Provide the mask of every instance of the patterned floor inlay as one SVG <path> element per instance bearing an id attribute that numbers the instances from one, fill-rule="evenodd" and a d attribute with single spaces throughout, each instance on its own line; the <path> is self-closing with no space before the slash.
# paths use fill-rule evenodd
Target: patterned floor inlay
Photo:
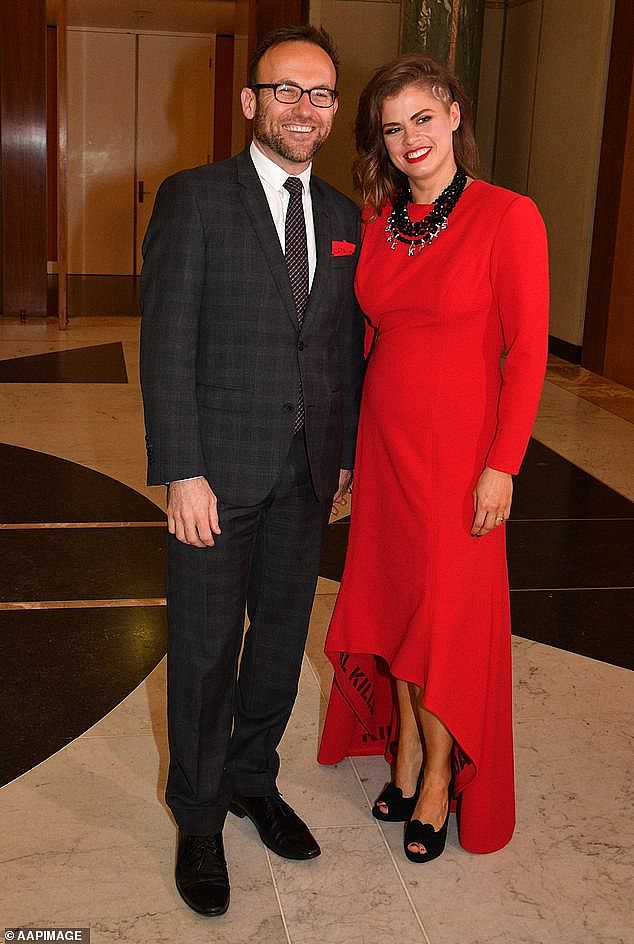
<path id="1" fill-rule="evenodd" d="M 550 382 L 558 385 L 581 398 L 590 402 L 615 415 L 634 423 L 634 390 L 591 372 L 579 365 L 574 365 L 551 355 L 548 362 L 547 378 Z"/>
<path id="2" fill-rule="evenodd" d="M 82 608 L 88 607 L 93 608 L 132 607 L 149 606 L 164 606 L 166 602 L 166 597 L 157 597 L 155 598 L 108 599 L 74 600 L 59 600 L 7 602 L 0 602 L 0 611 L 36 609 L 49 609 Z"/>
<path id="3" fill-rule="evenodd" d="M 0 634 L 3 656 L 0 665 L 0 716 L 4 719 L 0 732 L 0 780 L 7 782 L 67 744 L 111 710 L 153 669 L 165 653 L 165 516 L 159 507 L 118 481 L 69 461 L 10 445 L 0 444 Z"/>
<path id="4" fill-rule="evenodd" d="M 2 358 L 123 341 L 130 383 L 0 384 L 2 439 L 26 448 L 0 445 L 0 580 L 22 592 L 19 601 L 6 592 L 0 605 L 0 734 L 2 798 L 0 881 L 6 926 L 90 927 L 93 944 L 114 940 L 135 944 L 248 944 L 349 944 L 430 944 L 624 944 L 631 939 L 630 850 L 634 842 L 629 810 L 632 778 L 631 721 L 634 709 L 633 675 L 609 661 L 627 665 L 633 591 L 605 587 L 623 576 L 620 545 L 610 546 L 632 520 L 632 475 L 632 425 L 554 382 L 546 384 L 534 435 L 556 452 L 532 442 L 523 474 L 517 480 L 510 539 L 511 570 L 526 589 L 512 591 L 515 727 L 518 827 L 510 846 L 491 856 L 472 856 L 459 846 L 453 815 L 445 855 L 427 868 L 410 864 L 402 853 L 402 824 L 377 824 L 369 808 L 390 773 L 382 757 L 358 758 L 327 768 L 315 761 L 332 671 L 322 647 L 341 576 L 348 522 L 340 519 L 330 527 L 322 570 L 334 578 L 319 581 L 297 701 L 282 743 L 279 785 L 286 799 L 316 830 L 324 854 L 312 863 L 287 863 L 267 853 L 250 822 L 229 816 L 224 833 L 232 887 L 231 909 L 211 922 L 192 914 L 174 888 L 175 828 L 163 802 L 168 767 L 164 587 L 159 588 L 160 555 L 154 542 L 165 540 L 164 489 L 145 489 L 142 406 L 137 373 L 139 324 L 136 318 L 72 318 L 67 333 L 54 325 L 1 319 Z M 78 297 L 91 314 L 129 310 L 134 284 L 109 278 L 70 280 L 71 315 Z M 596 567 L 602 589 L 530 590 L 536 579 L 572 578 L 580 563 L 589 577 L 597 551 L 587 545 L 603 540 L 608 563 Z M 550 569 L 548 522 L 570 560 Z M 512 534 L 527 542 L 517 553 Z"/>
<path id="5" fill-rule="evenodd" d="M 112 343 L 0 360 L 0 383 L 87 383 L 128 384 L 128 378 L 123 348 L 121 342 Z"/>
<path id="6" fill-rule="evenodd" d="M 0 690 L 0 785 L 8 782 L 47 758 L 100 720 L 141 682 L 163 657 L 166 643 L 165 610 L 161 607 L 139 607 L 93 608 L 84 604 L 83 608 L 35 609 L 0 613 L 0 632 L 3 640 L 2 679 Z"/>
<path id="7" fill-rule="evenodd" d="M 19 531 L 4 531 L 2 537 L 4 552 L 0 559 L 0 602 L 19 602 L 27 600 L 54 600 L 163 597 L 165 593 L 165 533 L 159 528 L 116 528 L 88 529 L 50 529 Z"/>
<path id="8" fill-rule="evenodd" d="M 85 523 L 112 523 L 113 527 L 123 522 L 143 523 L 148 522 L 165 523 L 165 515 L 155 504 L 115 479 L 73 462 L 21 447 L 0 443 L 0 524 Z"/>
<path id="9" fill-rule="evenodd" d="M 165 521 L 127 522 L 111 522 L 52 522 L 30 523 L 0 523 L 0 530 L 30 530 L 53 529 L 96 528 L 110 528 L 117 527 L 122 528 L 165 527 Z"/>

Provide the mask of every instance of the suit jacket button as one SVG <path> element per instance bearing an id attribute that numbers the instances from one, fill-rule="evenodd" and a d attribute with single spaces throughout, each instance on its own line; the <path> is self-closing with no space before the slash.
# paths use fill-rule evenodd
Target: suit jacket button
<path id="1" fill-rule="evenodd" d="M 300 340 L 298 343 L 298 349 L 299 351 L 303 351 L 305 346 L 303 340 Z"/>
<path id="2" fill-rule="evenodd" d="M 293 408 L 293 405 L 289 403 L 285 403 L 283 406 L 283 411 L 287 413 L 292 412 Z"/>

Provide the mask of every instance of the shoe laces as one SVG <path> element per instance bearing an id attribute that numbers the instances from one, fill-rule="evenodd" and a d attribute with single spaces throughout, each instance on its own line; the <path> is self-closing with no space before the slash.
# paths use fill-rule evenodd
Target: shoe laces
<path id="1" fill-rule="evenodd" d="M 219 853 L 216 840 L 214 836 L 191 836 L 191 846 L 192 864 L 196 870 L 200 870 L 204 864 L 208 855 L 215 859 Z"/>

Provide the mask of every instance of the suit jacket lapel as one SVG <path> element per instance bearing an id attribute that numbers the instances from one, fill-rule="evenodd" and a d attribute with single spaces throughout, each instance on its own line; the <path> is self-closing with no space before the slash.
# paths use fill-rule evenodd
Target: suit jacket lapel
<path id="1" fill-rule="evenodd" d="M 311 176 L 311 194 L 317 256 L 317 265 L 304 317 L 303 326 L 317 308 L 325 287 L 328 282 L 332 255 L 331 224 L 326 201 L 319 185 L 319 181 Z"/>
<path id="2" fill-rule="evenodd" d="M 236 157 L 238 180 L 241 186 L 241 199 L 255 231 L 289 316 L 295 328 L 298 328 L 296 312 L 285 260 L 264 190 L 248 152 L 244 151 Z"/>

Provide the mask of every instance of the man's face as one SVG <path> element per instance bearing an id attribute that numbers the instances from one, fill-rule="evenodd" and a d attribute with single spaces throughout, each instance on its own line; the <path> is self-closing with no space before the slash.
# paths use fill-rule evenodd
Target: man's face
<path id="1" fill-rule="evenodd" d="M 254 120 L 253 136 L 261 150 L 275 162 L 293 174 L 301 172 L 308 164 L 329 135 L 338 103 L 329 108 L 320 108 L 311 104 L 307 94 L 294 104 L 284 104 L 276 100 L 272 89 L 262 89 L 255 92 L 246 88 L 242 90 L 241 103 L 246 118 Z M 303 88 L 335 88 L 336 76 L 334 65 L 324 50 L 311 42 L 286 42 L 268 50 L 259 63 L 257 83 L 275 83 L 290 82 Z"/>

